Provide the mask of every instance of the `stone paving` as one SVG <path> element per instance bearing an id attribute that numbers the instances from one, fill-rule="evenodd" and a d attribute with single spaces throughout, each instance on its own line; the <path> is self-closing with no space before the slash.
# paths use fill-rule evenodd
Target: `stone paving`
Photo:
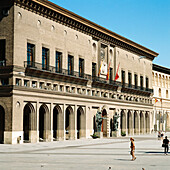
<path id="1" fill-rule="evenodd" d="M 129 137 L 124 137 L 104 139 L 89 139 L 75 140 L 48 142 L 42 142 L 34 144 L 26 143 L 28 144 L 6 145 L 7 144 L 0 145 L 0 170 L 21 170 L 19 169 L 26 170 L 54 170 L 52 169 L 61 170 L 67 170 L 71 169 L 76 170 L 106 170 L 110 169 L 119 170 L 141 170 L 143 167 L 146 170 L 166 170 L 170 169 L 170 155 L 164 155 L 162 146 L 162 141 L 157 139 L 157 134 L 150 134 L 152 135 L 133 136 L 135 140 L 136 147 L 136 151 L 135 153 L 137 158 L 135 161 L 131 161 L 130 148 L 129 150 L 130 144 Z M 170 133 L 165 134 L 170 138 Z"/>

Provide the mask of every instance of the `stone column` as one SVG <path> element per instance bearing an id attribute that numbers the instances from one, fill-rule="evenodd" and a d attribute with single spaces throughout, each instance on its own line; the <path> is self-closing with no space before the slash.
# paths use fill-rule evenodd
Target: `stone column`
<path id="1" fill-rule="evenodd" d="M 38 133 L 37 124 L 37 111 L 36 113 L 37 107 L 36 109 L 37 105 L 35 104 L 33 104 L 34 108 L 34 112 L 31 112 L 30 121 L 31 119 L 31 129 L 29 133 L 31 134 L 29 134 L 30 140 L 31 143 L 35 143 L 38 142 L 37 133 Z"/>
<path id="2" fill-rule="evenodd" d="M 37 103 L 36 113 L 37 119 L 37 142 L 39 142 L 39 109 L 40 105 L 38 101 Z"/>
<path id="3" fill-rule="evenodd" d="M 59 140 L 66 140 L 65 129 L 65 121 L 66 107 L 64 103 L 62 107 L 61 105 L 62 108 L 60 113 L 59 114 L 59 118 L 58 116 L 59 120 L 58 123 L 59 121 L 59 133 L 58 131 L 59 136 Z"/>

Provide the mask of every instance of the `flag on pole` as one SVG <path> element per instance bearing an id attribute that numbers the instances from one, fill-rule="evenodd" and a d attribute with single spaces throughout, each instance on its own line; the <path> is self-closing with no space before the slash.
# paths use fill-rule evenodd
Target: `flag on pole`
<path id="1" fill-rule="evenodd" d="M 98 76 L 100 76 L 101 69 L 103 62 L 102 60 L 101 63 L 99 70 Z"/>
<path id="2" fill-rule="evenodd" d="M 156 100 L 155 98 L 155 103 L 158 102 L 157 98 Z"/>
<path id="3" fill-rule="evenodd" d="M 109 73 L 110 75 L 110 69 L 111 59 L 108 66 L 107 74 L 106 79 L 107 80 L 109 80 L 109 75 L 110 77 Z"/>
<path id="4" fill-rule="evenodd" d="M 116 74 L 115 76 L 115 80 L 113 81 L 116 81 L 119 77 L 118 73 L 120 62 L 119 62 Z"/>

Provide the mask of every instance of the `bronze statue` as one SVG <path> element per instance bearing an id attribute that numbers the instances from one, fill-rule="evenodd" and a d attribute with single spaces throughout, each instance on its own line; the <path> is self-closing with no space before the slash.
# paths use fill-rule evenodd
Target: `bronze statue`
<path id="1" fill-rule="evenodd" d="M 101 132 L 101 127 L 103 118 L 104 119 L 108 119 L 103 117 L 102 118 L 102 113 L 98 111 L 97 110 L 96 117 L 97 131 L 97 132 Z"/>

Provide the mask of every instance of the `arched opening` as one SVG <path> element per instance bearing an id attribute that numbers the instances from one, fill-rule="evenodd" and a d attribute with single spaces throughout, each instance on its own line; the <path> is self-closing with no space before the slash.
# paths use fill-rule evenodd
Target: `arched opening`
<path id="1" fill-rule="evenodd" d="M 71 136 L 74 136 L 73 132 L 74 133 L 73 125 L 74 127 L 73 114 L 72 116 L 73 112 L 73 111 L 71 107 L 72 106 L 68 106 L 66 109 L 65 123 L 65 127 L 66 139 L 67 140 L 71 138 Z"/>
<path id="2" fill-rule="evenodd" d="M 145 132 L 148 133 L 149 133 L 150 129 L 149 128 L 149 116 L 148 112 L 146 112 L 145 117 Z"/>
<path id="3" fill-rule="evenodd" d="M 138 132 L 139 127 L 138 120 L 138 115 L 136 111 L 135 110 L 134 117 L 134 133 L 137 134 Z"/>
<path id="4" fill-rule="evenodd" d="M 113 119 L 111 117 L 110 122 L 110 137 L 112 137 L 113 125 Z"/>
<path id="5" fill-rule="evenodd" d="M 50 121 L 48 115 L 49 117 L 49 113 L 48 108 L 44 103 L 43 106 L 42 104 L 39 110 L 39 140 L 42 141 L 46 140 L 47 139 L 49 135 L 47 134 L 48 132 L 49 129 L 50 131 Z"/>
<path id="6" fill-rule="evenodd" d="M 97 133 L 96 120 L 96 116 L 94 114 L 93 119 L 93 133 L 94 135 L 96 131 Z"/>
<path id="7" fill-rule="evenodd" d="M 23 134 L 24 132 L 23 137 L 24 142 L 28 142 L 30 139 L 29 135 L 31 130 L 31 113 L 32 115 L 31 110 L 30 104 L 26 104 L 24 108 L 23 121 Z"/>
<path id="8" fill-rule="evenodd" d="M 0 142 L 1 144 L 4 143 L 4 137 L 5 123 L 5 111 L 3 107 L 1 105 L 0 108 Z"/>
<path id="9" fill-rule="evenodd" d="M 79 107 L 77 110 L 77 139 L 80 139 L 81 137 L 85 137 L 85 121 L 86 123 L 85 119 L 85 115 L 82 107 Z"/>
<path id="10" fill-rule="evenodd" d="M 54 107 L 53 112 L 53 141 L 56 141 L 59 137 L 59 116 L 60 108 L 58 105 Z"/>
<path id="11" fill-rule="evenodd" d="M 120 120 L 121 118 L 120 123 L 121 123 L 120 126 L 121 130 L 121 134 L 126 134 L 126 116 L 123 110 L 121 111 L 121 115 Z"/>
<path id="12" fill-rule="evenodd" d="M 127 124 L 128 134 L 131 134 L 132 132 L 132 116 L 131 111 L 128 111 L 127 118 Z"/>
<path id="13" fill-rule="evenodd" d="M 161 88 L 159 88 L 159 97 L 161 97 Z"/>
<path id="14" fill-rule="evenodd" d="M 103 137 L 107 137 L 107 114 L 106 109 L 103 109 L 102 114 L 103 119 L 104 118 L 102 121 L 102 127 Z"/>
<path id="15" fill-rule="evenodd" d="M 140 112 L 140 133 L 143 133 L 144 131 L 144 117 L 142 112 Z"/>

